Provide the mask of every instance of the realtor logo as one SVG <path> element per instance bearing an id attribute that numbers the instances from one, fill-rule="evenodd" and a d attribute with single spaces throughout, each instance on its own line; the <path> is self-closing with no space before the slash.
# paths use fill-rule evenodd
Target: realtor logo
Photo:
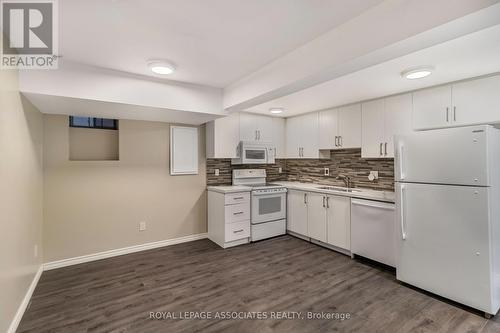
<path id="1" fill-rule="evenodd" d="M 1 69 L 8 69 L 19 68 L 26 69 L 53 69 L 57 68 L 57 33 L 56 0 L 23 1 L 19 0 L 1 0 L 1 8 L 2 28 L 3 32 L 2 39 L 2 48 Z"/>

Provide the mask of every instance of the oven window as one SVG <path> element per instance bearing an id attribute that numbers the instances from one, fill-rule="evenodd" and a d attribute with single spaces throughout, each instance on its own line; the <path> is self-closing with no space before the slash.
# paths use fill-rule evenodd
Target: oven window
<path id="1" fill-rule="evenodd" d="M 259 149 L 261 150 L 253 149 L 255 150 L 248 149 L 250 150 L 245 150 L 245 157 L 246 159 L 259 160 L 264 160 L 265 158 L 265 150 Z"/>
<path id="2" fill-rule="evenodd" d="M 259 215 L 271 214 L 280 212 L 282 208 L 281 205 L 282 200 L 281 196 L 275 196 L 277 197 L 260 198 L 259 201 Z"/>

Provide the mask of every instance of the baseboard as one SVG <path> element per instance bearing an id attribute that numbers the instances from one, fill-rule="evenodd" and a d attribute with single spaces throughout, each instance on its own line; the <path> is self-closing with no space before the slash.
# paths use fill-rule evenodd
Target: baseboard
<path id="1" fill-rule="evenodd" d="M 200 234 L 196 234 L 177 238 L 154 242 L 106 251 L 82 256 L 44 263 L 43 267 L 44 270 L 50 270 L 64 267 L 89 262 L 132 253 L 143 251 L 162 247 L 172 245 L 193 241 L 207 238 L 209 234 L 205 233 Z"/>
<path id="2" fill-rule="evenodd" d="M 18 308 L 18 309 L 8 329 L 7 328 L 7 333 L 15 333 L 22 318 L 29 304 L 30 300 L 39 280 L 44 268 L 41 264 L 35 275 L 22 301 Z"/>

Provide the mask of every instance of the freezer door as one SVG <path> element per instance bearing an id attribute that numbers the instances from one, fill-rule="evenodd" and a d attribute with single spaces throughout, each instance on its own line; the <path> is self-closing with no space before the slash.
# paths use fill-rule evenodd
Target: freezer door
<path id="1" fill-rule="evenodd" d="M 407 135 L 395 136 L 395 165 L 396 181 L 462 185 L 489 186 L 487 152 L 487 130 L 495 130 L 487 126 L 473 126 L 467 127 L 416 132 Z"/>
<path id="2" fill-rule="evenodd" d="M 490 290 L 490 249 L 488 196 L 491 188 L 400 183 L 396 185 L 397 242 L 397 253 L 396 257 L 397 279 L 431 292 L 489 313 L 493 312 Z"/>

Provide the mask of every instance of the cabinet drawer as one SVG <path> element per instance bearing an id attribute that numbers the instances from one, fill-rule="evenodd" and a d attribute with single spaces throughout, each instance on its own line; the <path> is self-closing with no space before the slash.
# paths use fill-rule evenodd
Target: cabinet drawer
<path id="1" fill-rule="evenodd" d="M 238 221 L 250 220 L 250 204 L 248 203 L 241 203 L 243 204 L 238 204 L 225 206 L 225 222 L 227 223 L 240 222 Z"/>
<path id="2" fill-rule="evenodd" d="M 246 221 L 238 222 L 225 225 L 225 241 L 228 242 L 240 239 L 249 237 L 250 235 L 250 221 L 248 220 Z"/>
<path id="3" fill-rule="evenodd" d="M 250 201 L 250 192 L 239 192 L 241 193 L 236 193 L 226 194 L 225 197 L 225 205 L 230 205 L 242 203 L 246 203 Z"/>

